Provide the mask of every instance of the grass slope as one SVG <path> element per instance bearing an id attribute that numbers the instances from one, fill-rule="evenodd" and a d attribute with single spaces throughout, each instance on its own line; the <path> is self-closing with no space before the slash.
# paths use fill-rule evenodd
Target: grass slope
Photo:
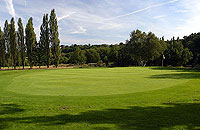
<path id="1" fill-rule="evenodd" d="M 200 73 L 198 70 L 194 70 L 183 68 L 163 68 L 163 70 L 155 67 L 151 68 L 133 67 L 128 67 L 126 68 L 106 68 L 84 69 L 63 69 L 41 70 L 7 71 L 0 71 L 0 129 L 13 129 L 17 130 L 26 129 L 37 129 L 41 130 L 50 129 L 62 129 L 83 130 L 94 129 L 105 130 L 109 129 L 114 130 L 122 129 L 127 130 L 131 129 L 140 130 L 191 130 L 200 129 Z"/>

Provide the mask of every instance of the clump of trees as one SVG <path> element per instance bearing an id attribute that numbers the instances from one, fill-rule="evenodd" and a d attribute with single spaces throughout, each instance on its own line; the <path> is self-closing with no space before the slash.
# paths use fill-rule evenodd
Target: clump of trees
<path id="1" fill-rule="evenodd" d="M 62 45 L 61 48 L 61 52 L 64 57 L 66 57 L 66 60 L 62 60 L 61 63 L 73 64 L 96 63 L 103 63 L 107 66 L 146 66 L 144 65 L 153 66 L 158 66 L 162 64 L 163 57 L 165 57 L 164 64 L 166 66 L 170 65 L 173 66 L 196 65 L 200 63 L 200 46 L 198 40 L 198 38 L 200 42 L 200 34 L 192 34 L 192 36 L 185 37 L 182 39 L 177 38 L 177 39 L 173 38 L 170 40 L 165 41 L 164 38 L 165 37 L 159 38 L 152 32 L 146 33 L 139 30 L 136 30 L 130 33 L 130 38 L 124 43 L 117 44 L 113 45 L 105 45 L 107 44 L 99 45 L 77 45 L 75 44 L 70 46 L 66 46 Z"/>
<path id="2" fill-rule="evenodd" d="M 10 22 L 9 24 L 7 20 L 6 19 L 4 26 L 4 30 L 0 30 L 0 68 L 3 67 L 7 66 L 9 68 L 11 65 L 15 70 L 17 65 L 18 66 L 22 66 L 24 70 L 24 65 L 29 65 L 32 70 L 33 65 L 34 66 L 39 66 L 46 65 L 48 69 L 51 63 L 55 65 L 55 67 L 58 67 L 59 62 L 61 53 L 60 48 L 60 43 L 58 29 L 56 14 L 54 9 L 52 9 L 49 19 L 48 14 L 44 14 L 43 18 L 43 22 L 40 29 L 41 31 L 40 35 L 40 39 L 37 43 L 36 36 L 33 25 L 33 17 L 29 18 L 28 22 L 25 29 L 25 35 L 24 33 L 24 29 L 23 25 L 22 20 L 20 17 L 18 20 L 18 30 L 15 29 L 15 21 L 13 17 Z"/>
<path id="3" fill-rule="evenodd" d="M 131 61 L 129 61 L 130 65 L 140 65 L 144 66 L 150 61 L 152 61 L 158 58 L 162 55 L 163 55 L 165 48 L 166 50 L 166 45 L 164 41 L 164 39 L 160 39 L 157 37 L 151 32 L 150 31 L 147 35 L 145 32 L 141 32 L 140 30 L 135 30 L 137 31 L 133 31 L 130 35 L 130 40 L 127 40 L 127 41 L 124 47 L 122 47 L 123 50 L 119 53 L 123 53 L 125 54 L 121 54 L 120 60 L 124 61 L 128 59 Z M 119 61 L 119 65 L 124 65 L 124 63 L 120 63 Z M 125 65 L 126 67 L 126 64 Z"/>
<path id="4" fill-rule="evenodd" d="M 181 40 L 180 41 L 178 37 L 176 41 L 174 37 L 169 41 L 167 41 L 167 46 L 168 46 L 165 52 L 165 58 L 166 56 L 165 64 L 174 66 L 178 66 L 185 65 L 190 61 L 192 60 L 193 54 L 191 50 L 190 52 L 190 49 L 186 47 L 185 48 Z"/>

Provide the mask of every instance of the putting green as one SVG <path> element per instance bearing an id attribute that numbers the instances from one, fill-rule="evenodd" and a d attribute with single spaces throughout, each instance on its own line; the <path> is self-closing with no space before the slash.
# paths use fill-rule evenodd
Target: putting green
<path id="1" fill-rule="evenodd" d="M 171 70 L 163 70 L 163 71 L 150 68 L 146 68 L 138 67 L 137 68 L 131 67 L 125 68 L 112 68 L 98 69 L 100 68 L 92 69 L 67 69 L 39 70 L 35 70 L 25 71 L 13 78 L 7 87 L 3 88 L 7 91 L 10 91 L 16 93 L 30 95 L 37 95 L 60 96 L 97 96 L 118 94 L 122 94 L 142 92 L 147 91 L 161 89 L 178 85 L 183 84 L 189 81 L 189 79 L 170 78 L 166 77 L 164 78 L 154 77 L 154 75 L 168 75 L 173 74 L 188 73 L 186 72 L 179 72 Z"/>
<path id="2" fill-rule="evenodd" d="M 80 69 L 61 69 L 39 70 L 32 70 L 0 71 L 0 129 L 11 130 L 33 130 L 31 129 L 40 130 L 107 130 L 173 130 L 192 130 L 200 128 L 200 73 L 200 69 L 184 68 L 175 68 L 167 67 L 162 69 L 159 67 L 128 67 L 120 68 L 102 68 Z"/>

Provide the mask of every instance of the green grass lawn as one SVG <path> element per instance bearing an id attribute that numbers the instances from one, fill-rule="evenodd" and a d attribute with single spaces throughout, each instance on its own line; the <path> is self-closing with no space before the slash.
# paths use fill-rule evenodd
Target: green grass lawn
<path id="1" fill-rule="evenodd" d="M 62 69 L 40 70 L 24 70 L 0 71 L 0 129 L 23 130 L 35 130 L 33 129 L 43 130 L 47 129 L 52 130 L 56 129 L 61 130 L 86 130 L 90 129 L 101 130 L 200 130 L 200 71 L 184 68 L 163 68 L 162 70 L 158 67 L 145 68 L 139 67 L 128 67 L 126 68 L 104 68 L 82 69 Z"/>

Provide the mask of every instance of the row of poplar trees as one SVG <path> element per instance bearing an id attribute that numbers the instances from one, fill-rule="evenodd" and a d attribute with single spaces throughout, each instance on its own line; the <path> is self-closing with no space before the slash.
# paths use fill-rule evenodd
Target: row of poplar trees
<path id="1" fill-rule="evenodd" d="M 15 70 L 17 65 L 22 65 L 24 70 L 24 68 L 26 59 L 27 59 L 31 69 L 34 65 L 38 65 L 39 67 L 43 65 L 46 65 L 48 69 L 50 65 L 50 64 L 54 64 L 57 68 L 59 63 L 60 57 L 60 43 L 58 29 L 56 14 L 54 8 L 51 12 L 50 17 L 48 17 L 48 14 L 44 14 L 43 18 L 43 22 L 40 28 L 40 39 L 37 43 L 35 31 L 34 33 L 33 21 L 32 17 L 30 18 L 29 19 L 25 29 L 25 36 L 24 34 L 24 30 L 22 20 L 20 17 L 18 20 L 18 29 L 16 32 L 14 18 L 12 18 L 10 23 L 10 25 L 6 19 L 5 23 L 4 28 L 2 31 L 0 27 L 0 68 L 3 67 L 7 66 L 8 68 L 12 66 Z"/>

